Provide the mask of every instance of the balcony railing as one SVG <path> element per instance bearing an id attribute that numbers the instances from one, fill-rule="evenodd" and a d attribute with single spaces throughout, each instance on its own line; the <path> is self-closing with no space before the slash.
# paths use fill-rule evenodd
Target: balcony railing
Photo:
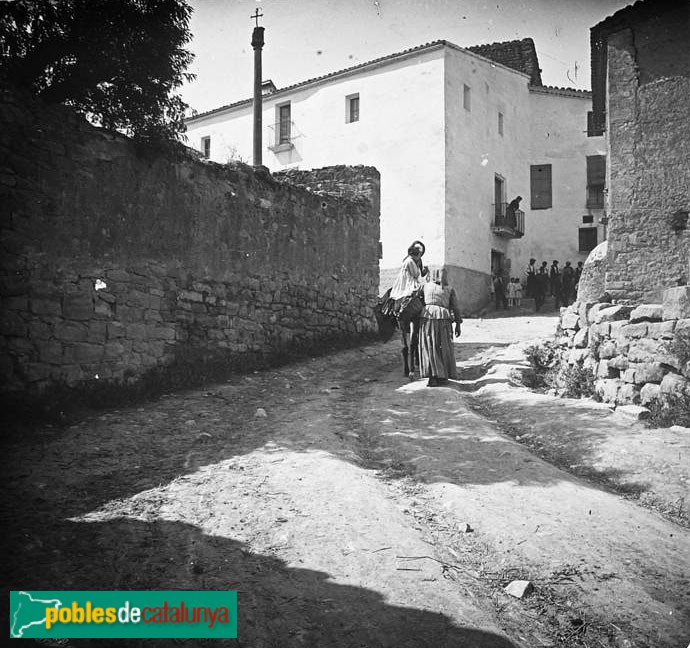
<path id="1" fill-rule="evenodd" d="M 497 203 L 492 205 L 492 211 L 494 215 L 492 226 L 492 231 L 497 235 L 506 238 L 521 238 L 524 234 L 524 213 L 521 209 L 511 210 L 508 203 Z"/>

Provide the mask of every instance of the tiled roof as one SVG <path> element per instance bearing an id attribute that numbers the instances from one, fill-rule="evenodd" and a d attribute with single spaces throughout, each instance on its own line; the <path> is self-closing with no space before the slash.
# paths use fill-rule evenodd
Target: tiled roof
<path id="1" fill-rule="evenodd" d="M 585 98 L 591 98 L 592 94 L 591 91 L 572 88 L 549 86 L 537 86 L 531 85 L 529 91 L 546 94 L 551 94 L 563 96 L 573 96 Z"/>
<path id="2" fill-rule="evenodd" d="M 526 74 L 530 77 L 531 84 L 535 86 L 542 86 L 541 72 L 534 43 L 531 38 L 502 42 L 495 42 L 490 44 L 474 46 L 465 49 L 484 57 Z"/>
<path id="3" fill-rule="evenodd" d="M 531 38 L 520 40 L 494 43 L 466 48 L 462 48 L 446 40 L 438 40 L 427 43 L 334 72 L 302 81 L 273 91 L 272 95 L 284 93 L 319 81 L 333 78 L 352 73 L 358 70 L 386 62 L 408 57 L 419 52 L 442 48 L 447 46 L 459 50 L 466 50 L 505 66 L 528 75 L 533 85 L 542 85 L 538 61 L 534 44 Z M 226 105 L 188 117 L 187 121 L 211 115 L 228 109 L 251 104 L 253 99 L 249 98 Z"/>

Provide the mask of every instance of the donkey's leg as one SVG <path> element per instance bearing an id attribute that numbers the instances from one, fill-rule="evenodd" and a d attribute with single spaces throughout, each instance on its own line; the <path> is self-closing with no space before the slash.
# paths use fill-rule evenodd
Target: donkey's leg
<path id="1" fill-rule="evenodd" d="M 409 359 L 409 348 L 408 344 L 409 328 L 409 321 L 402 319 L 399 320 L 399 324 L 401 332 L 401 336 L 403 345 L 402 354 L 403 360 L 404 376 L 408 376 L 410 372 Z"/>
<path id="2" fill-rule="evenodd" d="M 412 333 L 410 343 L 410 358 L 412 370 L 413 372 L 420 369 L 419 344 L 419 338 L 421 322 L 421 318 L 417 318 L 412 321 Z"/>

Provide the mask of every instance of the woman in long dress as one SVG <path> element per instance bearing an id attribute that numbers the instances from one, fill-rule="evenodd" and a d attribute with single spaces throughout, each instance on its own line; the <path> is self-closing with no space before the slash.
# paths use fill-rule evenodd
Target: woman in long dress
<path id="1" fill-rule="evenodd" d="M 428 377 L 428 387 L 444 385 L 451 378 L 456 380 L 457 376 L 453 342 L 453 323 L 455 336 L 460 337 L 462 319 L 460 314 L 456 291 L 447 282 L 445 269 L 433 270 L 432 281 L 424 286 L 424 300 L 425 304 L 421 317 L 419 349 L 420 349 L 420 371 L 422 377 Z"/>

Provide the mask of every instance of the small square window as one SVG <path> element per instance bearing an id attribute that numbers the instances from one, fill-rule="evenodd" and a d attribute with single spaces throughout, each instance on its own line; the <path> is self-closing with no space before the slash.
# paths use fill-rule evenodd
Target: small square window
<path id="1" fill-rule="evenodd" d="M 464 84 L 463 87 L 463 106 L 466 111 L 471 111 L 471 89 L 468 85 Z"/>
<path id="2" fill-rule="evenodd" d="M 359 94 L 354 94 L 346 97 L 346 122 L 351 123 L 359 121 L 360 115 L 360 103 Z"/>
<path id="3" fill-rule="evenodd" d="M 498 131 L 499 135 L 503 135 L 504 133 L 504 116 L 502 112 L 498 112 Z"/>
<path id="4" fill-rule="evenodd" d="M 597 246 L 598 238 L 598 231 L 596 227 L 591 227 L 587 228 L 579 228 L 579 252 L 589 252 Z"/>
<path id="5" fill-rule="evenodd" d="M 591 215 L 584 215 L 582 218 L 583 225 L 584 224 L 592 224 L 594 220 L 593 216 Z"/>
<path id="6" fill-rule="evenodd" d="M 210 136 L 206 136 L 201 138 L 201 152 L 205 158 L 210 158 L 211 140 Z"/>

